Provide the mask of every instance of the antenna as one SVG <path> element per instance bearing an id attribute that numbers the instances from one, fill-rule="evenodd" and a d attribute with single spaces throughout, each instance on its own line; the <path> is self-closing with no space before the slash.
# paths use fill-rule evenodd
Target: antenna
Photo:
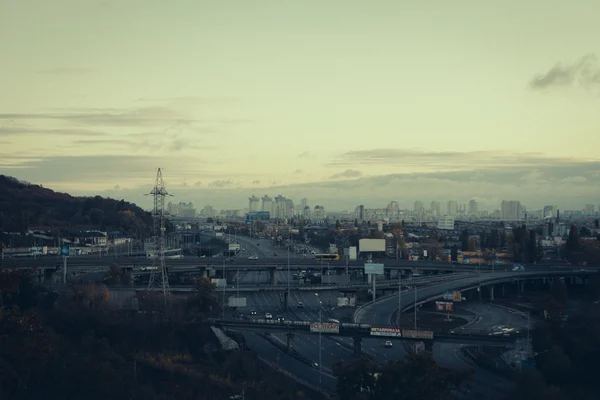
<path id="1" fill-rule="evenodd" d="M 162 290 L 165 304 L 165 314 L 167 313 L 168 305 L 168 301 L 170 297 L 170 288 L 168 280 L 168 272 L 165 263 L 165 196 L 171 196 L 166 190 L 163 179 L 162 173 L 162 169 L 158 167 L 157 171 L 155 185 L 151 192 L 146 195 L 153 195 L 154 205 L 152 213 L 153 221 L 153 233 L 154 251 L 153 264 L 150 275 L 148 287 L 148 292 L 152 291 L 156 289 Z"/>

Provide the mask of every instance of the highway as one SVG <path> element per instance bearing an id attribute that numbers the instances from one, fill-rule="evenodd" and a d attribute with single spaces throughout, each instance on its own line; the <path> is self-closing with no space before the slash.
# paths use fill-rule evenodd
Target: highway
<path id="1" fill-rule="evenodd" d="M 189 256 L 182 259 L 166 259 L 166 265 L 174 270 L 178 268 L 191 268 L 211 266 L 217 268 L 225 263 L 228 269 L 244 269 L 276 267 L 282 270 L 287 269 L 287 257 L 281 256 L 261 259 L 255 260 L 247 260 L 253 250 L 246 248 L 245 252 L 239 257 L 229 260 L 223 257 L 202 258 Z M 447 262 L 426 260 L 416 261 L 389 259 L 373 261 L 383 263 L 385 267 L 393 269 L 398 268 L 409 270 L 473 271 L 479 269 L 483 271 L 504 271 L 511 270 L 512 266 L 508 264 L 492 266 L 486 265 L 478 266 L 474 264 L 456 265 Z M 72 256 L 68 258 L 68 268 L 82 268 L 96 266 L 107 266 L 112 263 L 116 263 L 122 266 L 152 266 L 153 260 L 142 256 L 130 257 L 101 257 L 95 256 Z M 35 259 L 27 257 L 6 258 L 0 261 L 0 267 L 9 267 L 13 266 L 22 267 L 28 266 L 47 267 L 55 267 L 62 264 L 62 257 L 52 256 L 42 256 Z M 316 261 L 312 259 L 294 256 L 290 258 L 290 269 L 294 270 L 311 268 L 325 271 L 329 269 L 346 269 L 346 261 Z M 526 265 L 526 271 L 540 271 L 562 269 L 576 270 L 580 267 L 567 267 L 563 266 L 557 267 L 546 265 Z M 355 260 L 348 262 L 349 269 L 364 269 L 365 260 Z M 586 266 L 585 270 L 600 271 L 600 267 Z"/>
<path id="2" fill-rule="evenodd" d="M 472 391 L 473 395 L 481 394 L 485 399 L 499 399 L 505 397 L 507 392 L 510 388 L 510 383 L 496 375 L 475 366 L 472 362 L 459 353 L 460 345 L 446 344 L 439 343 L 434 345 L 434 356 L 440 364 L 455 367 L 467 366 L 476 370 L 475 382 Z M 380 325 L 391 325 L 391 319 L 398 307 L 398 295 L 380 299 L 358 309 L 354 317 L 355 321 L 361 323 L 374 323 Z M 417 302 L 421 302 L 447 291 L 459 290 L 475 286 L 480 282 L 497 280 L 512 275 L 508 273 L 487 273 L 479 277 L 469 277 L 459 280 L 444 282 L 417 289 Z M 494 312 L 491 308 L 486 311 L 473 303 L 468 305 L 482 317 L 480 321 L 469 328 L 478 329 L 487 329 L 496 325 L 507 325 L 516 323 L 522 326 L 523 322 L 513 314 L 500 311 L 498 307 L 494 307 Z M 414 301 L 415 293 L 412 291 L 402 294 L 401 299 L 404 309 L 409 308 Z"/>

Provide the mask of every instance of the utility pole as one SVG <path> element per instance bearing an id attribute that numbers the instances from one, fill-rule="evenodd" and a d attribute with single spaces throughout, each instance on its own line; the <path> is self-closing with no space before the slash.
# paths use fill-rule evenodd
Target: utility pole
<path id="1" fill-rule="evenodd" d="M 414 295 L 414 330 L 417 330 L 417 286 L 415 286 Z"/>
<path id="2" fill-rule="evenodd" d="M 400 268 L 399 273 L 399 282 L 398 286 L 399 290 L 398 297 L 398 314 L 397 323 L 399 327 L 401 323 L 401 316 L 402 310 L 401 306 L 401 302 L 402 284 L 401 286 L 402 280 L 402 271 Z"/>
<path id="3" fill-rule="evenodd" d="M 289 305 L 291 293 L 291 285 L 290 264 L 290 250 L 289 246 L 291 245 L 291 233 L 289 233 L 288 249 L 287 260 L 287 291 L 286 310 L 289 310 L 290 306 Z"/>

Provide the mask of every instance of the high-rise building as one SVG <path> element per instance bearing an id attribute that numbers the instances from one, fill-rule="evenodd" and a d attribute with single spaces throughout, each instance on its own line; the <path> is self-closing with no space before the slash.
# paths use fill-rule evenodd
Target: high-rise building
<path id="1" fill-rule="evenodd" d="M 518 220 L 523 218 L 523 208 L 520 201 L 507 201 L 505 200 L 501 202 L 501 218 L 504 220 Z"/>
<path id="2" fill-rule="evenodd" d="M 436 217 L 439 217 L 440 215 L 440 203 L 437 201 L 432 201 L 430 206 L 431 214 Z"/>
<path id="3" fill-rule="evenodd" d="M 391 201 L 386 208 L 386 216 L 392 218 L 397 218 L 399 214 L 399 205 L 397 201 Z"/>
<path id="4" fill-rule="evenodd" d="M 300 206 L 300 210 L 304 210 L 308 205 L 308 200 L 307 198 L 303 198 L 302 200 L 301 198 Z"/>
<path id="5" fill-rule="evenodd" d="M 252 195 L 249 199 L 249 212 L 254 212 L 259 211 L 259 201 L 260 199 L 254 195 Z"/>
<path id="6" fill-rule="evenodd" d="M 424 211 L 425 210 L 424 205 L 425 204 L 421 201 L 415 201 L 414 206 L 414 210 L 416 213 L 420 213 Z"/>
<path id="7" fill-rule="evenodd" d="M 478 210 L 478 204 L 476 200 L 472 199 L 469 201 L 468 208 L 468 214 L 474 215 L 477 214 Z"/>
<path id="8" fill-rule="evenodd" d="M 456 201 L 451 200 L 447 202 L 447 211 L 446 211 L 448 215 L 455 216 L 458 212 L 458 205 Z"/>
<path id="9" fill-rule="evenodd" d="M 554 218 L 556 214 L 557 206 L 551 205 L 545 205 L 543 209 L 543 217 L 546 218 Z"/>
<path id="10" fill-rule="evenodd" d="M 584 209 L 583 211 L 586 216 L 593 216 L 594 214 L 594 208 L 595 208 L 593 204 L 586 204 Z"/>
<path id="11" fill-rule="evenodd" d="M 262 197 L 262 204 L 261 211 L 266 211 L 271 213 L 272 216 L 273 214 L 273 199 L 270 197 L 266 195 Z"/>

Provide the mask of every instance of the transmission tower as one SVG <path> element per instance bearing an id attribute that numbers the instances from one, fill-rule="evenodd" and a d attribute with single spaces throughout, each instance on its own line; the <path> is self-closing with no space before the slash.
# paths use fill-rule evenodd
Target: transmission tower
<path id="1" fill-rule="evenodd" d="M 165 262 L 165 197 L 170 195 L 166 190 L 163 179 L 161 168 L 158 168 L 156 177 L 155 186 L 149 194 L 153 196 L 154 204 L 152 213 L 153 221 L 153 234 L 154 250 L 153 267 L 151 270 L 148 287 L 148 293 L 154 289 L 161 289 L 163 294 L 165 305 L 165 311 L 166 313 L 170 294 L 170 290 L 166 265 Z"/>

